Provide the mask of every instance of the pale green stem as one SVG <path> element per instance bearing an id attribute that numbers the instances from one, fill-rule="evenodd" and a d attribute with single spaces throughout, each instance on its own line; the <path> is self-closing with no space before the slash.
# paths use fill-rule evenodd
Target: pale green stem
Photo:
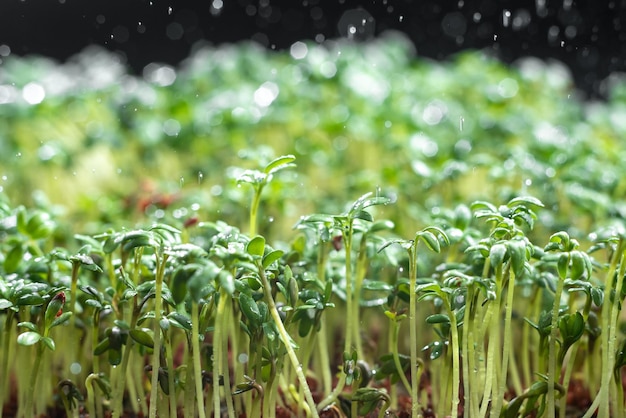
<path id="1" fill-rule="evenodd" d="M 547 413 L 548 418 L 555 418 L 555 384 L 560 377 L 561 365 L 557 368 L 557 362 L 556 353 L 557 349 L 556 345 L 558 334 L 558 320 L 561 296 L 564 286 L 564 278 L 559 277 L 557 283 L 552 313 L 551 332 L 549 344 L 548 373 Z"/>
<path id="2" fill-rule="evenodd" d="M 86 379 L 85 384 L 87 392 L 87 400 L 86 404 L 88 412 L 88 416 L 91 418 L 98 418 L 103 416 L 97 413 L 96 400 L 95 393 L 93 385 L 94 384 L 93 380 L 98 378 L 98 375 L 95 373 L 90 373 Z"/>
<path id="3" fill-rule="evenodd" d="M 29 418 L 36 415 L 33 410 L 33 401 L 36 390 L 37 379 L 42 359 L 44 347 L 43 343 L 39 342 L 35 348 L 36 350 L 36 354 L 35 361 L 32 368 L 30 377 L 28 390 L 26 394 L 26 399 L 24 404 L 24 408 L 21 415 L 25 418 Z M 47 336 L 47 332 L 46 332 L 44 336 Z"/>
<path id="4" fill-rule="evenodd" d="M 419 402 L 418 392 L 419 388 L 418 374 L 417 345 L 417 320 L 416 316 L 417 306 L 416 284 L 417 280 L 417 247 L 418 242 L 417 238 L 409 249 L 409 334 L 410 348 L 411 392 L 411 418 L 417 418 L 421 412 L 421 406 Z"/>
<path id="5" fill-rule="evenodd" d="M 327 396 L 331 393 L 332 387 L 332 376 L 330 372 L 329 348 L 327 342 L 326 321 L 321 321 L 320 327 L 317 338 L 318 347 L 317 354 L 319 361 L 319 365 L 321 372 L 322 393 Z M 322 284 L 326 285 L 326 256 L 329 243 L 320 241 L 317 262 L 317 272 L 318 278 Z"/>
<path id="6" fill-rule="evenodd" d="M 158 400 L 158 379 L 160 363 L 161 335 L 161 328 L 160 324 L 161 318 L 161 313 L 163 305 L 162 294 L 163 280 L 165 271 L 165 267 L 168 256 L 167 254 L 157 255 L 157 266 L 155 286 L 155 304 L 154 333 L 154 344 L 152 360 L 152 368 L 151 391 L 149 414 L 149 418 L 156 418 L 157 414 Z"/>
<path id="7" fill-rule="evenodd" d="M 366 254 L 367 256 L 366 241 L 367 236 L 363 234 L 360 241 L 358 257 L 357 256 L 354 288 L 354 297 L 353 312 L 347 314 L 353 318 L 354 339 L 356 347 L 357 355 L 357 359 L 363 359 L 363 354 L 362 339 L 360 335 L 360 303 L 359 303 L 361 295 L 362 284 L 365 277 L 367 267 L 366 265 L 367 261 Z"/>
<path id="8" fill-rule="evenodd" d="M 531 383 L 531 375 L 532 371 L 531 360 L 531 350 L 529 346 L 531 326 L 524 320 L 522 326 L 521 355 L 522 356 L 521 363 L 524 386 L 529 387 Z M 540 289 L 538 286 L 534 286 L 533 293 L 527 306 L 525 312 L 526 312 L 525 317 L 529 318 L 533 318 L 532 313 L 533 307 L 540 306 L 536 299 Z M 532 350 L 536 350 L 535 346 Z"/>
<path id="9" fill-rule="evenodd" d="M 249 232 L 249 236 L 253 237 L 257 235 L 257 222 L 258 210 L 260 202 L 262 190 L 263 190 L 264 184 L 259 184 L 258 189 L 256 186 L 254 192 L 253 200 L 251 204 L 249 216 L 250 221 Z"/>
<path id="10" fill-rule="evenodd" d="M 347 314 L 346 323 L 344 352 L 350 352 L 352 348 L 353 326 L 353 319 L 351 316 L 353 300 L 352 279 L 352 262 L 351 258 L 352 236 L 352 223 L 350 222 L 348 229 L 343 235 L 345 255 L 345 269 L 346 291 L 346 308 Z M 336 401 L 337 398 L 342 391 L 345 385 L 345 373 L 342 373 L 337 385 L 333 390 L 321 403 L 316 409 L 320 411 L 327 406 Z"/>
<path id="11" fill-rule="evenodd" d="M 570 349 L 570 356 L 566 365 L 563 381 L 563 387 L 567 395 L 568 392 L 569 384 L 570 382 L 578 349 L 580 343 L 580 339 L 574 343 Z M 567 397 L 566 395 L 560 399 L 559 418 L 565 418 Z"/>
<path id="12" fill-rule="evenodd" d="M 411 384 L 406 377 L 405 373 L 401 365 L 398 353 L 398 338 L 400 325 L 398 321 L 394 320 L 391 327 L 392 336 L 391 343 L 391 350 L 393 357 L 394 363 L 399 376 L 408 393 L 411 393 Z"/>
<path id="13" fill-rule="evenodd" d="M 118 418 L 122 416 L 123 410 L 123 403 L 126 384 L 126 379 L 129 361 L 132 354 L 131 349 L 134 344 L 132 339 L 129 339 L 126 344 L 124 350 L 121 364 L 118 370 L 114 388 L 113 405 L 113 409 L 112 414 L 113 418 Z M 131 330 L 135 327 L 137 319 L 136 318 L 137 306 L 136 301 L 136 297 L 133 297 L 133 305 L 130 324 Z"/>
<path id="14" fill-rule="evenodd" d="M 615 300 L 611 307 L 611 311 L 609 331 L 610 332 L 607 351 L 608 351 L 608 370 L 612 376 L 615 364 L 616 344 L 619 315 L 621 308 L 622 300 L 621 296 L 623 283 L 626 272 L 626 251 L 622 253 L 620 261 L 620 266 L 615 287 Z M 623 405 L 617 406 L 617 397 L 614 396 L 611 403 L 613 408 L 612 409 L 615 414 L 618 414 L 618 410 L 622 411 Z M 607 379 L 608 375 L 603 378 Z"/>
<path id="15" fill-rule="evenodd" d="M 271 315 L 273 319 L 292 365 L 294 367 L 299 383 L 304 391 L 304 396 L 314 418 L 318 418 L 317 409 L 305 376 L 302 365 L 299 360 L 291 344 L 291 339 L 285 328 L 271 293 L 271 288 L 262 266 L 258 263 L 259 276 L 260 276 L 266 300 Z"/>
<path id="16" fill-rule="evenodd" d="M 9 364 L 9 354 L 11 346 L 12 334 L 12 325 L 14 316 L 14 312 L 9 309 L 7 312 L 5 320 L 5 327 L 2 334 L 4 338 L 3 342 L 2 361 L 0 368 L 0 418 L 2 418 L 3 414 L 4 401 L 7 390 L 9 388 L 8 384 L 8 380 L 10 372 L 8 364 Z"/>
<path id="17" fill-rule="evenodd" d="M 200 418 L 206 418 L 205 413 L 202 380 L 201 370 L 202 372 L 201 363 L 199 336 L 199 314 L 198 303 L 192 300 L 192 333 L 191 340 L 193 364 L 193 376 L 198 413 Z M 192 390 L 191 389 L 188 385 L 188 390 Z"/>
<path id="18" fill-rule="evenodd" d="M 224 387 L 224 392 L 227 408 L 228 418 L 235 418 L 235 414 L 231 390 L 230 377 L 228 363 L 228 356 L 223 354 L 228 353 L 228 344 L 229 340 L 228 331 L 227 331 L 225 337 L 221 338 L 221 345 L 222 343 L 221 351 L 222 355 L 221 361 L 222 369 L 221 374 L 223 375 Z M 231 299 L 223 289 L 221 289 L 220 301 L 224 298 L 224 310 L 221 314 L 222 322 L 222 328 L 225 330 L 231 329 L 229 321 L 229 315 L 226 314 L 229 306 L 228 304 Z"/>
<path id="19" fill-rule="evenodd" d="M 609 418 L 609 388 L 613 366 L 610 360 L 614 355 L 614 330 L 611 330 L 611 315 L 612 307 L 610 301 L 610 296 L 613 290 L 613 279 L 621 258 L 623 266 L 623 253 L 624 243 L 621 239 L 612 258 L 605 280 L 605 288 L 604 292 L 605 298 L 602 308 L 602 332 L 600 336 L 602 349 L 601 384 L 600 388 L 592 404 L 582 418 L 591 418 L 599 407 L 597 418 Z"/>
<path id="20" fill-rule="evenodd" d="M 451 341 L 452 345 L 451 349 L 452 363 L 452 392 L 451 397 L 452 404 L 450 416 L 454 417 L 458 416 L 459 395 L 460 377 L 459 355 L 460 351 L 459 346 L 459 341 L 456 317 L 449 304 L 446 300 L 445 303 L 449 314 L 451 333 Z"/>
<path id="21" fill-rule="evenodd" d="M 513 300 L 514 292 L 515 278 L 514 274 L 510 271 L 510 265 L 507 264 L 506 271 L 509 276 L 507 291 L 507 296 L 505 308 L 504 335 L 501 372 L 499 378 L 499 384 L 498 391 L 495 397 L 495 403 L 491 411 L 491 417 L 499 417 L 507 387 L 507 378 L 509 355 L 512 343 L 511 338 L 511 324 Z"/>
<path id="22" fill-rule="evenodd" d="M 168 376 L 169 396 L 168 394 L 169 401 L 169 405 L 170 413 L 172 417 L 177 417 L 177 404 L 176 389 L 174 381 L 174 372 L 175 374 L 173 355 L 169 331 L 167 331 L 165 336 L 165 349 L 166 359 L 168 371 Z"/>

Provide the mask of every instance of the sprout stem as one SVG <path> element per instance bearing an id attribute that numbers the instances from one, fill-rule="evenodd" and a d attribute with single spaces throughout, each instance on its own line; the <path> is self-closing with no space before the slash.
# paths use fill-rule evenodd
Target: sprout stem
<path id="1" fill-rule="evenodd" d="M 291 344 L 291 339 L 285 328 L 271 293 L 271 287 L 264 270 L 259 260 L 257 262 L 259 273 L 263 288 L 266 301 L 271 315 L 273 319 L 294 369 L 300 385 L 304 392 L 305 399 L 310 409 L 313 418 L 318 418 L 317 409 L 305 376 L 302 365 L 299 360 Z M 266 395 L 271 397 L 271 393 Z"/>

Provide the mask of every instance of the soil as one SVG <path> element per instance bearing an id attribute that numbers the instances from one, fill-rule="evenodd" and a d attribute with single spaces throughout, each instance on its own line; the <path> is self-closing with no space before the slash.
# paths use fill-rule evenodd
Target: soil
<path id="1" fill-rule="evenodd" d="M 570 385 L 567 402 L 568 408 L 565 416 L 569 418 L 581 417 L 592 403 L 592 399 L 582 380 L 573 380 Z M 410 418 L 411 402 L 409 395 L 400 395 L 398 401 L 398 409 L 390 412 L 388 416 L 400 418 Z M 349 418 L 349 410 L 344 411 L 336 405 L 323 410 L 320 414 L 320 418 Z M 17 416 L 17 399 L 15 391 L 12 391 L 3 411 L 3 416 L 8 418 Z M 49 408 L 46 415 L 40 415 L 40 418 L 65 418 L 65 412 L 59 402 L 59 405 Z M 294 418 L 295 414 L 292 410 L 278 405 L 276 412 L 276 418 Z M 424 408 L 423 415 L 424 418 L 435 418 L 433 405 L 429 404 Z M 424 374 L 421 384 L 423 390 L 429 390 L 429 380 L 427 374 Z M 322 397 L 321 394 L 315 394 L 317 383 L 311 380 L 309 383 L 314 393 L 314 397 L 317 401 Z M 123 418 L 143 418 L 144 414 L 136 414 L 128 412 L 123 415 Z M 375 410 L 364 418 L 377 418 L 379 410 Z M 79 414 L 81 418 L 88 418 L 87 411 L 81 408 Z M 463 417 L 463 409 L 462 404 L 459 408 L 459 416 Z M 349 408 L 349 400 L 344 399 L 345 405 Z M 246 418 L 244 414 L 238 418 Z M 183 416 L 181 410 L 179 417 Z M 110 418 L 110 414 L 105 417 Z M 528 418 L 534 418 L 533 415 Z M 17 386 L 12 385 L 13 388 Z"/>

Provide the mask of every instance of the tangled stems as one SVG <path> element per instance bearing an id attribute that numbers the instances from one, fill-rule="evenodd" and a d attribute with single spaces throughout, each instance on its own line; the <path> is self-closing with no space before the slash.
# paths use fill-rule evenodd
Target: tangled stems
<path id="1" fill-rule="evenodd" d="M 299 361 L 297 356 L 291 344 L 291 338 L 285 328 L 271 293 L 271 288 L 263 267 L 259 259 L 257 259 L 257 266 L 263 289 L 265 298 L 268 305 L 269 311 L 275 324 L 293 367 L 307 403 L 311 412 L 312 418 L 318 418 L 317 409 L 305 376 L 302 365 Z"/>

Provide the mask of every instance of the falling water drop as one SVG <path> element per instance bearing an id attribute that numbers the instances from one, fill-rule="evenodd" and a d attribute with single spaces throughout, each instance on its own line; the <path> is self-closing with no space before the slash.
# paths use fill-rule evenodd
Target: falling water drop
<path id="1" fill-rule="evenodd" d="M 502 13 L 502 22 L 504 27 L 508 27 L 510 26 L 511 18 L 511 14 L 510 10 L 506 9 L 504 9 Z"/>

